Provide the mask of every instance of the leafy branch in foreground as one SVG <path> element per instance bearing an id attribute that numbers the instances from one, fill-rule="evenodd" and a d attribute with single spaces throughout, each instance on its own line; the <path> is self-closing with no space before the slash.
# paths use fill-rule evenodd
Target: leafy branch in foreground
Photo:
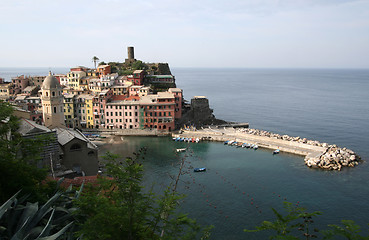
<path id="1" fill-rule="evenodd" d="M 143 170 L 143 166 L 139 162 L 141 156 L 146 150 L 142 149 L 135 155 L 135 159 L 127 158 L 124 160 L 120 160 L 118 155 L 107 153 L 105 157 L 107 161 L 106 167 L 107 173 L 110 177 L 101 177 L 97 184 L 89 185 L 76 202 L 76 205 L 79 209 L 76 214 L 80 228 L 77 235 L 83 235 L 84 239 L 193 239 L 200 238 L 205 239 L 209 237 L 208 229 L 203 229 L 197 225 L 195 221 L 187 217 L 187 215 L 177 213 L 176 209 L 179 200 L 184 198 L 169 188 L 160 196 L 155 195 L 152 191 L 144 192 L 144 187 L 142 186 Z M 164 229 L 166 234 L 162 237 L 159 236 Z"/>
<path id="2" fill-rule="evenodd" d="M 331 228 L 328 230 L 323 231 L 324 237 L 324 239 L 332 239 L 336 236 L 340 236 L 344 237 L 349 240 L 368 240 L 369 236 L 363 236 L 359 235 L 361 231 L 361 229 L 359 225 L 355 224 L 355 222 L 351 220 L 342 220 L 341 222 L 343 226 L 337 225 L 329 225 L 327 226 Z"/>
<path id="3" fill-rule="evenodd" d="M 61 237 L 66 237 L 70 240 L 73 236 L 73 226 L 74 224 L 72 212 L 76 210 L 73 206 L 73 199 L 78 198 L 80 192 L 83 186 L 83 184 L 79 191 L 74 191 L 71 186 L 65 191 L 57 191 L 45 204 L 41 205 L 37 202 L 34 203 L 26 202 L 27 196 L 18 198 L 20 191 L 6 201 L 0 208 L 0 239 L 30 239 L 51 240 L 58 239 Z M 58 182 L 58 187 L 63 179 Z"/>
<path id="4" fill-rule="evenodd" d="M 313 222 L 312 218 L 316 216 L 322 214 L 316 210 L 316 212 L 308 213 L 305 208 L 292 206 L 292 203 L 284 202 L 284 208 L 288 214 L 284 216 L 272 207 L 273 212 L 277 219 L 274 221 L 263 221 L 260 226 L 258 226 L 253 230 L 244 229 L 245 232 L 257 232 L 267 230 L 271 230 L 276 231 L 274 235 L 270 236 L 270 239 L 286 239 L 293 240 L 300 239 L 299 236 L 302 236 L 306 239 L 316 238 L 319 237 L 315 234 L 319 231 L 316 229 L 313 230 L 314 233 L 311 233 L 311 225 Z"/>

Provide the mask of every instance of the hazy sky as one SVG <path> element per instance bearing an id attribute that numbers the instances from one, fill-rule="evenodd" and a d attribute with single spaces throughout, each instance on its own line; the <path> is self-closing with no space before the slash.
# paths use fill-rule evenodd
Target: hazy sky
<path id="1" fill-rule="evenodd" d="M 0 4 L 0 67 L 70 67 L 79 65 L 94 67 L 91 58 L 95 55 L 106 62 L 113 61 L 123 61 L 127 56 L 127 46 L 135 46 L 135 57 L 146 62 L 168 62 L 171 67 L 241 67 L 252 68 L 257 67 L 288 68 L 292 67 L 323 68 L 369 68 L 369 0 L 180 0 L 2 0 Z"/>

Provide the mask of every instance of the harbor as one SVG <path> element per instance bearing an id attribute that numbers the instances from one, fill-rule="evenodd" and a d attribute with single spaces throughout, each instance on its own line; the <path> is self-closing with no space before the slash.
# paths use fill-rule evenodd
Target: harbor
<path id="1" fill-rule="evenodd" d="M 245 128 L 221 127 L 218 126 L 214 127 L 210 127 L 199 129 L 191 129 L 181 130 L 178 134 L 173 134 L 173 138 L 193 138 L 210 141 L 215 141 L 222 142 L 231 141 L 239 143 L 245 143 L 255 145 L 259 147 L 269 149 L 275 152 L 277 150 L 282 152 L 305 156 L 304 157 L 305 164 L 309 167 L 329 170 L 341 170 L 342 167 L 353 167 L 357 165 L 360 159 L 352 150 L 338 147 L 335 145 L 330 145 L 326 143 L 322 143 L 304 138 L 296 137 L 292 137 L 285 135 L 281 135 L 261 130 Z"/>

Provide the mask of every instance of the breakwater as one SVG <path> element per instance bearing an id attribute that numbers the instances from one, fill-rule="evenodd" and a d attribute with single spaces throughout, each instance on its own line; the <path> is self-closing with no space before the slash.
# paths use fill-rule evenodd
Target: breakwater
<path id="1" fill-rule="evenodd" d="M 330 145 L 326 143 L 320 143 L 319 141 L 309 140 L 305 138 L 297 137 L 293 137 L 286 135 L 281 135 L 262 130 L 245 128 L 240 128 L 212 127 L 214 128 L 209 127 L 198 130 L 182 130 L 178 133 L 172 135 L 175 137 L 192 137 L 204 140 L 217 141 L 225 142 L 224 141 L 232 140 L 238 142 L 244 142 L 257 145 L 260 147 L 274 150 L 278 149 L 282 152 L 290 153 L 305 156 L 304 160 L 306 165 L 313 168 L 319 168 L 329 170 L 340 170 L 344 167 L 355 167 L 361 159 L 356 153 L 349 149 L 345 148 L 341 148 L 335 145 Z"/>

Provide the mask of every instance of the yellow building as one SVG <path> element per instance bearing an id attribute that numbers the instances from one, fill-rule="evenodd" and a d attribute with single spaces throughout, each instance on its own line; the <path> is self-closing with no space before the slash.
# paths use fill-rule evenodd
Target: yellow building
<path id="1" fill-rule="evenodd" d="M 64 109 L 65 123 L 67 127 L 73 128 L 75 127 L 75 123 L 74 106 L 74 99 L 75 95 L 73 94 L 64 94 Z"/>
<path id="2" fill-rule="evenodd" d="M 93 100 L 94 96 L 92 95 L 87 95 L 85 99 L 86 117 L 86 123 L 87 121 L 86 127 L 89 128 L 93 128 L 94 126 L 93 108 Z"/>
<path id="3" fill-rule="evenodd" d="M 86 77 L 86 72 L 82 71 L 72 71 L 67 74 L 68 81 L 67 86 L 76 89 L 80 89 L 80 83 L 82 78 Z"/>
<path id="4" fill-rule="evenodd" d="M 4 100 L 9 98 L 12 94 L 12 90 L 14 87 L 15 86 L 11 83 L 1 83 L 0 86 L 0 99 Z"/>

